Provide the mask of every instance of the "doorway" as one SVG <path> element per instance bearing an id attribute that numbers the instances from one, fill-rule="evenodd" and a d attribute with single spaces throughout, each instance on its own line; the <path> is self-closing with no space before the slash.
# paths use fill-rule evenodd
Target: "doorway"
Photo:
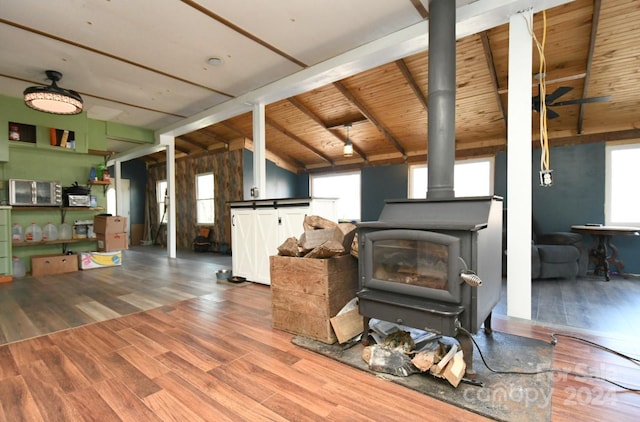
<path id="1" fill-rule="evenodd" d="M 120 179 L 119 184 L 120 192 L 116 192 L 115 186 L 111 185 L 106 192 L 107 206 L 107 214 L 123 216 L 127 218 L 126 226 L 126 231 L 129 237 L 131 236 L 130 199 L 130 179 Z M 131 245 L 131 238 L 128 239 Z"/>

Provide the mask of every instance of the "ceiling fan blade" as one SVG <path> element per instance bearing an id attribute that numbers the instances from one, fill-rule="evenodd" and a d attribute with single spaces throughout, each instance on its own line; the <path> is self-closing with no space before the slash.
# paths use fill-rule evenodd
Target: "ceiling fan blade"
<path id="1" fill-rule="evenodd" d="M 554 119 L 560 116 L 559 115 L 559 114 L 551 109 L 547 107 L 546 112 L 547 119 Z"/>
<path id="2" fill-rule="evenodd" d="M 540 112 L 541 105 L 540 96 L 538 95 L 533 97 L 532 98 L 532 107 L 533 111 Z"/>
<path id="3" fill-rule="evenodd" d="M 551 104 L 555 100 L 569 92 L 574 89 L 572 87 L 562 86 L 553 91 L 551 94 L 546 95 L 545 100 L 547 104 Z"/>
<path id="4" fill-rule="evenodd" d="M 551 105 L 555 106 L 559 106 L 590 103 L 605 102 L 610 101 L 611 97 L 612 96 L 601 96 L 599 97 L 591 97 L 587 98 L 570 100 L 554 103 Z"/>

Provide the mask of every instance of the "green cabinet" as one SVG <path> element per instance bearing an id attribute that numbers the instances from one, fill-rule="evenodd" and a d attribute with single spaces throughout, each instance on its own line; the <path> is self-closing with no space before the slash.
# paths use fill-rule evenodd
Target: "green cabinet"
<path id="1" fill-rule="evenodd" d="M 0 206 L 0 275 L 12 275 L 12 254 L 11 231 L 11 208 L 6 206 Z"/>

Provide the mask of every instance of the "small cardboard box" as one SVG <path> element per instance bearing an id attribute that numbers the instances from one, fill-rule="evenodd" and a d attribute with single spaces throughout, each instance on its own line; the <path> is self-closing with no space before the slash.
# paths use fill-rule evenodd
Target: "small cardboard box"
<path id="1" fill-rule="evenodd" d="M 122 251 L 116 251 L 114 252 L 81 252 L 79 255 L 79 267 L 83 270 L 116 266 L 120 266 L 122 263 Z"/>
<path id="2" fill-rule="evenodd" d="M 124 232 L 119 233 L 99 234 L 96 235 L 97 244 L 97 248 L 98 252 L 110 252 L 119 251 L 124 249 L 128 249 L 128 233 Z"/>
<path id="3" fill-rule="evenodd" d="M 93 231 L 97 234 L 121 233 L 126 231 L 126 217 L 116 216 L 98 215 L 94 217 Z"/>
<path id="4" fill-rule="evenodd" d="M 326 259 L 315 259 L 278 256 L 270 256 L 270 265 L 272 304 L 272 327 L 318 340 L 328 344 L 336 343 L 337 338 L 330 321 L 355 295 L 358 284 L 358 273 L 357 262 L 350 254 Z"/>
<path id="5" fill-rule="evenodd" d="M 38 276 L 59 274 L 78 271 L 78 257 L 76 254 L 68 255 L 62 255 L 55 254 L 51 255 L 33 255 L 31 258 L 31 271 L 33 276 Z"/>

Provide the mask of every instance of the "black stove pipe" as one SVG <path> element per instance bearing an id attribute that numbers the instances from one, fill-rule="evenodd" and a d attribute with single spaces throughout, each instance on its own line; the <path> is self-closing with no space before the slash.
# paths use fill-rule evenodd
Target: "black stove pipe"
<path id="1" fill-rule="evenodd" d="M 428 63 L 428 182 L 427 199 L 447 199 L 454 198 L 455 131 L 456 52 L 456 2 L 452 0 L 429 0 L 429 40 Z"/>

